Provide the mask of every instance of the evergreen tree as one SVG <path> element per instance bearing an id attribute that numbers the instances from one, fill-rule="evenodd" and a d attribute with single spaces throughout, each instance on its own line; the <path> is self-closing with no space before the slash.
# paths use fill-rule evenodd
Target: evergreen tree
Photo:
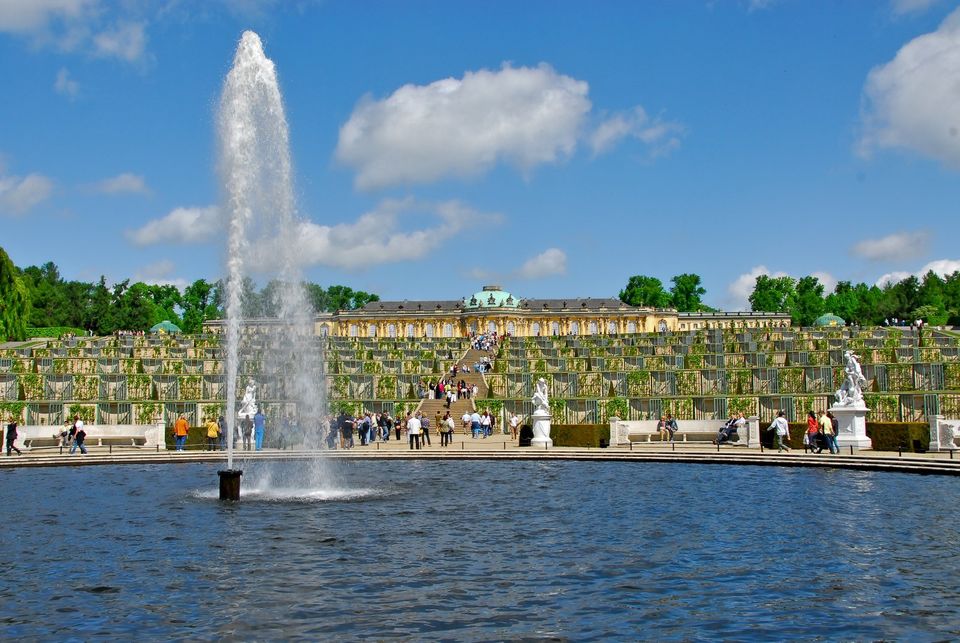
<path id="1" fill-rule="evenodd" d="M 30 297 L 28 289 L 18 270 L 4 250 L 0 247 L 0 340 L 21 340 L 26 339 L 27 331 L 27 323 L 30 312 Z"/>

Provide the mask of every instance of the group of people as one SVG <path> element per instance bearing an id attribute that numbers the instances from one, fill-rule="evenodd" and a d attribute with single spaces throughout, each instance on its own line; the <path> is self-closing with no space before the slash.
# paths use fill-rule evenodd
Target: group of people
<path id="1" fill-rule="evenodd" d="M 78 449 L 82 455 L 87 454 L 87 450 L 84 444 L 87 433 L 86 433 L 83 420 L 78 415 L 74 415 L 72 421 L 68 420 L 63 429 L 52 437 L 59 440 L 58 446 L 63 447 L 70 445 L 70 449 L 69 454 L 74 454 Z M 9 446 L 9 441 L 7 454 L 10 455 Z"/>
<path id="2" fill-rule="evenodd" d="M 432 446 L 431 435 L 439 435 L 441 446 L 451 446 L 456 426 L 456 420 L 449 411 L 439 412 L 432 419 L 420 411 L 408 411 L 405 415 L 395 418 L 386 412 L 378 413 L 367 411 L 356 416 L 345 413 L 328 417 L 327 447 L 333 449 L 347 449 L 392 440 L 408 440 L 411 450 Z M 470 433 L 474 439 L 482 439 L 493 435 L 497 424 L 496 415 L 487 410 L 465 412 L 460 420 L 464 434 Z M 516 414 L 511 414 L 509 421 L 512 438 L 517 439 L 520 420 Z"/>
<path id="3" fill-rule="evenodd" d="M 499 341 L 499 337 L 496 331 L 478 334 L 471 334 L 471 347 L 475 350 L 490 352 L 496 349 Z"/>
<path id="4" fill-rule="evenodd" d="M 476 384 L 471 386 L 464 379 L 454 382 L 453 378 L 442 378 L 436 382 L 430 381 L 425 384 L 421 382 L 420 387 L 423 392 L 420 396 L 429 399 L 446 399 L 448 408 L 459 399 L 469 399 L 476 396 L 479 390 Z"/>
<path id="5" fill-rule="evenodd" d="M 837 421 L 834 415 L 829 411 L 821 411 L 819 416 L 811 409 L 807 415 L 807 425 L 803 438 L 804 447 L 812 452 L 821 453 L 826 447 L 831 454 L 839 454 L 839 447 L 837 441 Z M 768 428 L 768 431 L 775 431 L 778 452 L 789 451 L 790 429 L 783 410 L 781 410 Z"/>
<path id="6" fill-rule="evenodd" d="M 238 422 L 233 440 L 233 445 L 236 449 L 239 441 L 245 451 L 253 450 L 262 451 L 265 434 L 266 418 L 262 410 L 258 410 L 252 417 L 248 413 Z M 226 450 L 228 429 L 225 417 L 221 415 L 216 419 L 208 418 L 203 428 L 206 433 L 206 451 Z M 176 451 L 185 451 L 190 428 L 189 423 L 184 415 L 180 415 L 175 422 L 173 429 Z"/>

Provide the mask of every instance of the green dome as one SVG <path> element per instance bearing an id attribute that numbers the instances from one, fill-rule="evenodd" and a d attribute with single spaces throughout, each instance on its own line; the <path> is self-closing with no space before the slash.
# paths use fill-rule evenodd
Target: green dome
<path id="1" fill-rule="evenodd" d="M 168 333 L 180 333 L 181 329 L 177 326 L 168 320 L 165 320 L 151 327 L 150 332 L 155 333 L 163 332 Z"/>
<path id="2" fill-rule="evenodd" d="M 482 290 L 475 293 L 465 301 L 464 308 L 468 309 L 491 308 L 518 308 L 520 303 L 518 298 L 514 297 L 511 293 L 503 290 L 498 286 L 485 286 Z"/>
<path id="3" fill-rule="evenodd" d="M 814 321 L 814 325 L 822 327 L 829 326 L 845 326 L 846 323 L 844 319 L 831 313 L 827 313 L 819 317 Z"/>

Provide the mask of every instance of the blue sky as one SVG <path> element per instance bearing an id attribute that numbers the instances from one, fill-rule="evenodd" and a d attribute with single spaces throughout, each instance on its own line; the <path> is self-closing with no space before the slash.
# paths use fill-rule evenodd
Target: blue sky
<path id="1" fill-rule="evenodd" d="M 684 271 L 701 274 L 710 305 L 741 308 L 757 274 L 819 275 L 830 288 L 836 280 L 876 282 L 925 271 L 959 270 L 960 136 L 960 10 L 956 1 L 811 2 L 796 0 L 641 2 L 415 2 L 0 0 L 0 244 L 20 266 L 54 260 L 66 278 L 183 283 L 222 276 L 225 244 L 216 161 L 215 108 L 241 32 L 254 29 L 277 68 L 288 118 L 309 280 L 376 292 L 386 299 L 459 298 L 494 282 L 523 297 L 614 296 L 633 273 L 669 278 Z"/>

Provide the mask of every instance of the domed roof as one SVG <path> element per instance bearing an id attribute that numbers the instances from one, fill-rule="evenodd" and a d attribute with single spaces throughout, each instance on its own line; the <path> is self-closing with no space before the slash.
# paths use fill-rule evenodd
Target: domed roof
<path id="1" fill-rule="evenodd" d="M 845 319 L 831 313 L 827 313 L 817 318 L 814 322 L 814 326 L 845 326 Z"/>
<path id="2" fill-rule="evenodd" d="M 464 309 L 492 308 L 518 308 L 520 301 L 509 292 L 502 290 L 500 286 L 484 286 L 482 290 L 475 293 L 468 299 L 465 300 Z"/>

